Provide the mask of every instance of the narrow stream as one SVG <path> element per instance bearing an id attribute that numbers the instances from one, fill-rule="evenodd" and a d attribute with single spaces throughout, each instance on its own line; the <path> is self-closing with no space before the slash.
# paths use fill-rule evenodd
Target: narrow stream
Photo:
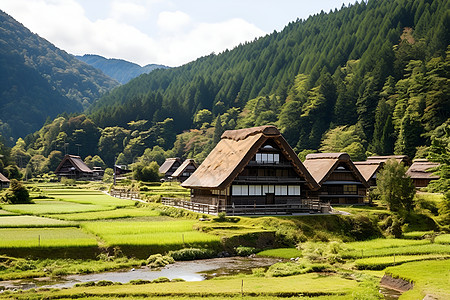
<path id="1" fill-rule="evenodd" d="M 227 257 L 201 260 L 178 262 L 157 270 L 146 267 L 130 270 L 113 271 L 109 272 L 79 275 L 70 275 L 53 278 L 45 277 L 47 278 L 26 279 L 7 281 L 0 281 L 0 290 L 5 289 L 28 289 L 41 287 L 52 288 L 65 288 L 72 287 L 77 283 L 106 280 L 114 282 L 127 283 L 132 280 L 140 279 L 145 280 L 153 280 L 162 277 L 166 277 L 170 279 L 180 278 L 189 281 L 200 281 L 220 276 L 240 274 L 251 274 L 253 268 L 267 268 L 281 259 L 254 257 Z"/>

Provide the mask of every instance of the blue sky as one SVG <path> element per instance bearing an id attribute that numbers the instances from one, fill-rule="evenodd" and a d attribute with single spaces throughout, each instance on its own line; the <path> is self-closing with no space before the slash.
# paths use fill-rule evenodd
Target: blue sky
<path id="1" fill-rule="evenodd" d="M 175 66 L 181 65 L 213 52 L 218 53 L 277 30 L 282 30 L 290 21 L 294 21 L 298 18 L 304 19 L 322 10 L 326 12 L 354 2 L 338 0 L 281 0 L 275 1 L 261 0 L 125 0 L 1 0 L 0 9 L 9 14 L 31 30 L 68 52 L 76 55 L 89 54 L 96 54 L 111 58 L 120 58 L 143 65 L 153 63 Z"/>

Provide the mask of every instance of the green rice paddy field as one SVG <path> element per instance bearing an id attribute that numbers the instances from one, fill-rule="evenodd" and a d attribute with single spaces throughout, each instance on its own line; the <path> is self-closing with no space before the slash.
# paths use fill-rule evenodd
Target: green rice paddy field
<path id="1" fill-rule="evenodd" d="M 228 277 L 204 282 L 177 282 L 137 285 L 124 284 L 107 287 L 87 287 L 56 291 L 27 292 L 15 294 L 13 298 L 51 298 L 67 299 L 75 297 L 82 299 L 102 299 L 108 297 L 123 297 L 139 299 L 143 297 L 157 298 L 158 296 L 194 299 L 199 296 L 217 299 L 234 296 L 242 297 L 241 288 L 244 292 L 243 299 L 254 297 L 261 299 L 296 296 L 312 296 L 316 299 L 377 299 L 379 277 L 383 272 L 370 270 L 385 270 L 388 274 L 415 281 L 415 288 L 400 299 L 422 299 L 427 292 L 450 298 L 449 283 L 450 234 L 438 234 L 434 240 L 422 238 L 432 233 L 425 231 L 407 233 L 404 239 L 378 239 L 359 242 L 337 243 L 332 250 L 328 242 L 309 242 L 298 249 L 292 248 L 269 249 L 258 253 L 259 256 L 276 257 L 287 259 L 300 257 L 304 260 L 314 256 L 328 271 L 289 276 L 289 267 L 295 268 L 295 261 L 285 265 L 287 276 L 274 278 L 267 273 L 259 271 L 252 275 Z M 188 247 L 219 249 L 223 235 L 255 234 L 267 230 L 257 218 L 244 218 L 228 222 L 216 223 L 212 221 L 199 223 L 196 219 L 171 218 L 154 203 L 139 207 L 134 201 L 115 198 L 99 191 L 71 188 L 66 189 L 62 185 L 40 186 L 45 199 L 36 199 L 34 204 L 0 205 L 0 254 L 5 253 L 12 256 L 31 257 L 47 249 L 46 255 L 59 251 L 62 256 L 82 251 L 88 247 L 120 247 L 125 254 L 144 259 L 153 253 L 160 253 Z M 99 265 L 93 269 L 100 270 L 114 269 L 119 264 L 112 261 L 97 261 Z M 21 273 L 11 274 L 5 268 L 3 278 L 20 278 Z M 434 272 L 441 272 L 441 277 L 432 282 L 437 275 L 429 275 Z M 338 264 L 328 262 L 328 257 L 335 257 Z M 35 269 L 33 274 L 46 274 L 41 269 Z M 159 188 L 167 191 L 171 187 L 167 185 Z M 93 250 L 91 259 L 98 254 Z M 7 292 L 0 297 L 10 297 Z M 135 260 L 127 264 L 141 263 Z M 358 208 L 358 214 L 365 209 Z M 414 277 L 408 272 L 417 273 Z"/>

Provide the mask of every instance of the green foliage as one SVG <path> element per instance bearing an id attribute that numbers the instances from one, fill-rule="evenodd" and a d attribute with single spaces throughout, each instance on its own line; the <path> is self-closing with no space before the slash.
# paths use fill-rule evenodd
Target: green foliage
<path id="1" fill-rule="evenodd" d="M 279 248 L 277 249 L 270 249 L 262 251 L 257 253 L 258 256 L 271 257 L 276 257 L 283 258 L 287 259 L 301 257 L 303 253 L 299 250 L 294 248 Z"/>
<path id="2" fill-rule="evenodd" d="M 147 260 L 147 265 L 154 268 L 163 267 L 169 264 L 171 264 L 175 262 L 174 259 L 170 255 L 164 256 L 160 254 L 152 254 L 154 255 L 150 255 Z"/>
<path id="3" fill-rule="evenodd" d="M 349 127 L 345 126 L 337 127 L 326 132 L 322 141 L 320 151 L 325 152 L 345 152 L 349 154 L 354 161 L 360 161 L 365 160 L 365 149 L 363 145 L 364 141 L 364 132 L 355 125 Z"/>
<path id="4" fill-rule="evenodd" d="M 133 168 L 133 175 L 134 179 L 147 182 L 156 182 L 160 180 L 159 165 L 154 161 L 147 165 L 140 163 L 135 164 Z"/>
<path id="5" fill-rule="evenodd" d="M 6 193 L 2 198 L 3 201 L 12 204 L 20 204 L 31 203 L 31 201 L 28 190 L 21 182 L 15 179 L 12 179 L 10 183 L 10 187 Z"/>
<path id="6" fill-rule="evenodd" d="M 382 201 L 388 205 L 389 210 L 396 212 L 403 211 L 410 212 L 413 208 L 413 200 L 415 192 L 415 188 L 411 179 L 406 174 L 406 167 L 402 164 L 392 159 L 386 162 L 382 170 L 377 177 L 377 190 L 380 195 Z"/>
<path id="7" fill-rule="evenodd" d="M 253 247 L 238 246 L 240 247 L 236 247 L 235 251 L 238 256 L 249 256 L 258 252 L 259 250 Z"/>
<path id="8" fill-rule="evenodd" d="M 169 251 L 167 255 L 173 258 L 174 260 L 179 261 L 183 261 L 201 259 L 211 258 L 214 257 L 215 253 L 210 249 L 188 248 L 183 248 L 185 249 L 175 250 Z"/>
<path id="9" fill-rule="evenodd" d="M 299 261 L 295 262 L 291 262 L 279 263 L 274 264 L 266 271 L 266 275 L 270 277 L 279 277 L 290 276 L 312 272 L 323 272 L 329 267 L 325 264 L 312 264 L 305 261 Z"/>

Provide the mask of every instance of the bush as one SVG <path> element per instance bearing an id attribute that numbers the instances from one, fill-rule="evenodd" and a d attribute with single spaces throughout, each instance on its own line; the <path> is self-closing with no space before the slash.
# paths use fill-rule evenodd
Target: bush
<path id="1" fill-rule="evenodd" d="M 151 255 L 147 260 L 147 264 L 151 267 L 163 267 L 169 264 L 171 264 L 175 262 L 173 258 L 170 256 L 164 256 L 160 254 L 153 254 L 155 255 Z"/>
<path id="2" fill-rule="evenodd" d="M 188 248 L 184 248 L 186 249 L 182 249 L 173 251 L 169 251 L 168 256 L 171 256 L 174 260 L 178 261 L 182 261 L 199 259 L 203 259 L 210 258 L 214 257 L 214 253 L 212 250 L 208 249 Z"/>
<path id="3" fill-rule="evenodd" d="M 98 281 L 96 284 L 96 286 L 107 286 L 114 285 L 114 282 L 105 280 L 100 280 L 102 281 Z"/>
<path id="4" fill-rule="evenodd" d="M 152 283 L 158 283 L 171 282 L 169 281 L 171 280 L 166 277 L 160 277 L 158 278 L 153 280 Z"/>
<path id="5" fill-rule="evenodd" d="M 150 280 L 137 279 L 129 281 L 129 284 L 135 285 L 139 285 L 151 283 L 151 281 Z"/>
<path id="6" fill-rule="evenodd" d="M 252 247 L 248 247 L 240 246 L 235 249 L 238 256 L 248 256 L 255 253 L 259 252 L 256 248 Z"/>
<path id="7" fill-rule="evenodd" d="M 22 204 L 31 203 L 29 193 L 26 187 L 19 181 L 15 179 L 12 179 L 10 183 L 10 187 L 7 191 L 2 200 L 9 203 L 14 204 Z"/>
<path id="8" fill-rule="evenodd" d="M 67 177 L 62 177 L 61 179 L 61 183 L 65 185 L 66 186 L 74 186 L 76 185 L 76 181 L 75 179 L 65 178 Z"/>

